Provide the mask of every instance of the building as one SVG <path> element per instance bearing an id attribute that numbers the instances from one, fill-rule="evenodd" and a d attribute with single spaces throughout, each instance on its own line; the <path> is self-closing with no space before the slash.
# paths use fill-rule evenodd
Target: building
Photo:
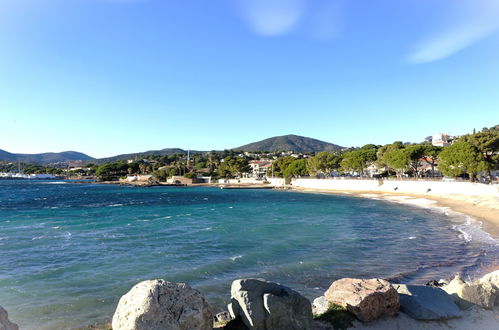
<path id="1" fill-rule="evenodd" d="M 272 162 L 269 160 L 256 160 L 248 162 L 250 167 L 251 167 L 251 177 L 259 179 L 262 179 L 266 177 L 269 170 L 271 170 L 272 166 Z"/>
<path id="2" fill-rule="evenodd" d="M 432 136 L 432 145 L 435 146 L 445 147 L 446 146 L 450 146 L 455 138 L 456 137 L 445 134 L 441 133 L 437 133 Z"/>

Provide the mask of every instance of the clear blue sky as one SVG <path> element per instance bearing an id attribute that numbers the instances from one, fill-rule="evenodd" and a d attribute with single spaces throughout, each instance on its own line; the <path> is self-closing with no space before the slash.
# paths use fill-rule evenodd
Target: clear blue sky
<path id="1" fill-rule="evenodd" d="M 205 150 L 230 148 L 276 135 L 293 134 L 308 136 L 345 146 L 360 146 L 367 143 L 385 144 L 398 140 L 417 142 L 437 132 L 462 134 L 499 123 L 499 0 L 308 0 L 0 0 L 0 150 L 28 153 L 75 150 L 97 157 L 169 147 Z"/>

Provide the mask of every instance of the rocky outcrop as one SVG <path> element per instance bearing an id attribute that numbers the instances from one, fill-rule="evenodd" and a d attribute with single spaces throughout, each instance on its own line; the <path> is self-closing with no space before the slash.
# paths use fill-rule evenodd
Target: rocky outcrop
<path id="1" fill-rule="evenodd" d="M 313 300 L 312 305 L 312 313 L 315 315 L 319 315 L 323 314 L 327 312 L 329 308 L 329 303 L 325 297 L 324 296 L 320 296 Z"/>
<path id="2" fill-rule="evenodd" d="M 499 294 L 499 291 L 495 283 L 497 283 L 497 274 L 495 272 L 485 276 L 481 279 L 467 283 L 457 276 L 445 286 L 443 288 L 448 294 L 453 295 L 456 299 L 456 301 L 461 308 L 468 308 L 473 304 L 481 306 L 487 309 L 492 309 Z"/>
<path id="3" fill-rule="evenodd" d="M 461 313 L 453 298 L 440 288 L 428 286 L 420 286 L 396 284 L 394 286 L 400 297 L 400 307 L 401 311 L 416 319 L 423 320 L 441 320 L 451 318 L 460 317 Z"/>
<path id="4" fill-rule="evenodd" d="M 186 284 L 169 282 L 161 279 L 155 280 L 144 281 L 136 285 L 127 293 L 120 300 L 112 321 L 112 326 L 114 330 L 158 330 L 162 329 L 177 330 L 187 330 L 192 329 L 207 330 L 211 330 L 213 325 L 213 318 L 210 306 L 199 292 L 193 289 Z"/>
<path id="5" fill-rule="evenodd" d="M 17 324 L 11 322 L 8 318 L 8 314 L 6 310 L 1 306 L 0 307 L 0 330 L 17 330 L 19 329 Z"/>
<path id="6" fill-rule="evenodd" d="M 325 297 L 328 301 L 343 307 L 356 316 L 360 320 L 364 322 L 368 322 L 376 319 L 383 315 L 394 315 L 399 309 L 400 304 L 398 293 L 388 281 L 380 279 L 363 279 L 343 278 L 332 283 L 326 292 Z"/>
<path id="7" fill-rule="evenodd" d="M 241 279 L 233 281 L 231 288 L 231 302 L 228 306 L 230 314 L 234 318 L 240 317 L 244 324 L 250 329 L 260 330 L 273 329 L 278 330 L 311 329 L 312 325 L 312 308 L 309 300 L 305 298 L 295 291 L 279 284 L 258 279 Z"/>

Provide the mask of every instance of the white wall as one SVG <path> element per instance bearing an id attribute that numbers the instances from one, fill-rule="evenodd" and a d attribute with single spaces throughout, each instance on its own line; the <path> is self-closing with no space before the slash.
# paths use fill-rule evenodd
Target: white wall
<path id="1" fill-rule="evenodd" d="M 291 183 L 293 186 L 312 189 L 335 190 L 366 191 L 393 192 L 421 194 L 431 193 L 432 194 L 444 194 L 475 195 L 488 195 L 499 196 L 499 185 L 495 184 L 489 185 L 477 183 L 465 182 L 422 181 L 385 180 L 370 180 L 316 179 L 294 179 Z"/>

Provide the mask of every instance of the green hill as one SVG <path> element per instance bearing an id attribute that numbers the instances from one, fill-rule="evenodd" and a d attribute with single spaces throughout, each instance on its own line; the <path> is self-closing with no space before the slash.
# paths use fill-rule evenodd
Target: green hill
<path id="1" fill-rule="evenodd" d="M 256 151 L 266 151 L 270 152 L 291 151 L 303 153 L 327 151 L 334 151 L 344 148 L 335 144 L 334 144 L 311 138 L 294 135 L 286 135 L 282 136 L 278 136 L 255 142 L 237 148 L 233 148 L 233 150 L 238 150 L 251 152 Z"/>

